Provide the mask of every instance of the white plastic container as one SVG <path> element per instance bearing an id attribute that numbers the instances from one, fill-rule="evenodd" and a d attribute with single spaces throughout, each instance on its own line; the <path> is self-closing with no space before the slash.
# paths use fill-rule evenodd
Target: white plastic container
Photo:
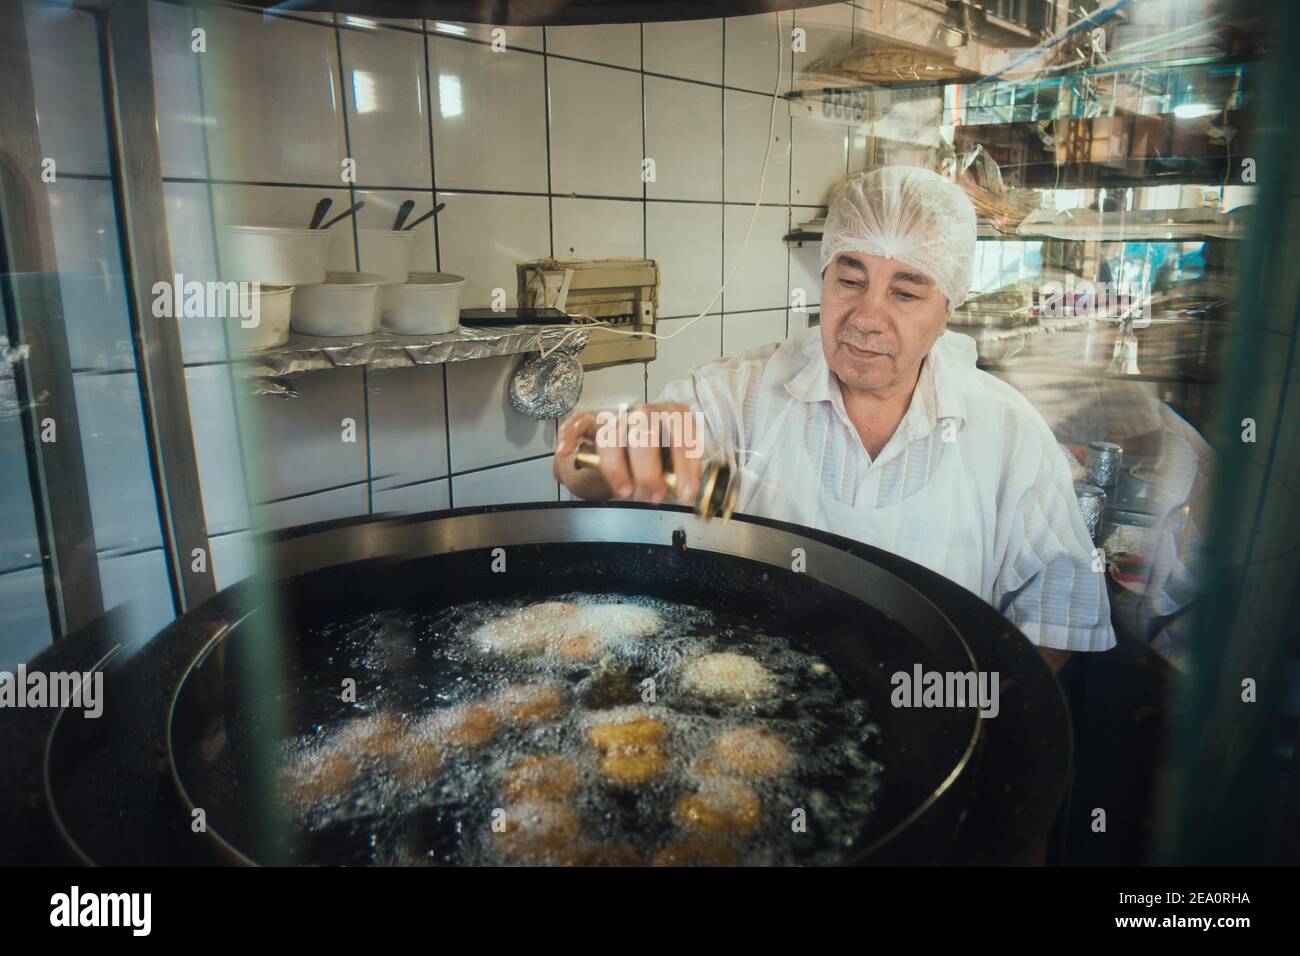
<path id="1" fill-rule="evenodd" d="M 413 231 L 400 231 L 376 229 L 358 229 L 358 238 L 361 269 L 366 273 L 382 276 L 385 283 L 405 283 L 408 279 L 412 247 L 415 236 Z"/>
<path id="2" fill-rule="evenodd" d="M 292 327 L 294 331 L 309 335 L 324 336 L 366 335 L 377 330 L 379 315 L 377 293 L 382 283 L 382 276 L 363 273 L 329 273 L 324 284 L 297 289 L 292 302 Z"/>
<path id="3" fill-rule="evenodd" d="M 381 322 L 385 329 L 401 334 L 438 334 L 453 331 L 458 327 L 462 291 L 466 281 L 462 276 L 443 273 L 412 273 L 406 283 L 399 285 L 386 285 L 380 289 Z"/>
<path id="4" fill-rule="evenodd" d="M 287 342 L 291 323 L 291 303 L 296 287 L 261 285 L 253 295 L 258 323 L 255 327 L 245 328 L 240 317 L 232 319 L 232 337 L 239 348 L 249 351 L 263 350 L 280 346 Z"/>
<path id="5" fill-rule="evenodd" d="M 220 231 L 220 258 L 222 275 L 226 280 L 253 281 L 275 286 L 300 286 L 324 283 L 332 230 L 261 226 L 228 226 Z"/>

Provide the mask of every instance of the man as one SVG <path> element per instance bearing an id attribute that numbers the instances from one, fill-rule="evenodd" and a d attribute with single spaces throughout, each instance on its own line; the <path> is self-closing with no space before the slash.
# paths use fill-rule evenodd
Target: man
<path id="1" fill-rule="evenodd" d="M 1096 558 L 1075 497 L 1067 457 L 1042 418 L 1018 391 L 977 368 L 974 341 L 945 327 L 968 293 L 973 267 L 976 228 L 974 211 L 959 187 L 921 168 L 884 167 L 852 180 L 831 204 L 821 248 L 822 285 L 820 326 L 734 359 L 712 361 L 667 387 L 650 410 L 701 412 L 709 450 L 729 455 L 741 468 L 738 510 L 826 530 L 880 547 L 927 566 L 978 594 L 1017 624 L 1057 671 L 1070 651 L 1106 650 L 1114 644 L 1102 564 Z M 597 414 L 577 413 L 561 425 L 556 449 L 555 476 L 580 498 L 638 497 L 659 503 L 667 495 L 659 449 L 600 443 L 601 468 L 576 470 L 571 457 L 579 438 L 597 435 Z M 678 439 L 671 452 L 681 500 L 693 499 L 704 457 L 689 457 Z"/>

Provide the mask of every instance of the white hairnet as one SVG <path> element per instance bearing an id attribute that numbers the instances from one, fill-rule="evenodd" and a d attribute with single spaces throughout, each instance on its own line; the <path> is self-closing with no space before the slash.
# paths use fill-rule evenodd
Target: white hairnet
<path id="1" fill-rule="evenodd" d="M 971 284 L 976 243 L 976 214 L 961 188 L 934 172 L 920 167 L 888 166 L 853 176 L 831 201 L 821 246 L 821 268 L 823 272 L 838 253 L 854 251 L 896 260 L 916 269 L 933 280 L 947 299 L 950 313 L 962 304 Z"/>

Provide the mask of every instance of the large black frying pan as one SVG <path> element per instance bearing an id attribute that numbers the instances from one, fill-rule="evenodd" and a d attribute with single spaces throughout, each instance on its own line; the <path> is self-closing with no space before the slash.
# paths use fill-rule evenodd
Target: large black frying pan
<path id="1" fill-rule="evenodd" d="M 843 856 L 846 863 L 1018 862 L 1028 858 L 1045 835 L 1063 795 L 1070 758 L 1069 723 L 1058 685 L 1025 639 L 978 598 L 919 566 L 858 543 L 787 524 L 750 518 L 703 524 L 682 509 L 626 504 L 565 503 L 465 510 L 399 518 L 348 519 L 299 529 L 276 537 L 276 618 L 252 582 L 223 592 L 137 649 L 126 649 L 107 665 L 106 718 L 93 722 L 69 715 L 51 730 L 45 756 L 46 793 L 56 833 L 78 858 L 97 862 L 261 862 L 275 859 L 274 820 L 263 813 L 256 747 L 227 731 L 260 702 L 276 699 L 283 729 L 298 730 L 332 717 L 288 687 L 265 685 L 267 639 L 289 664 L 326 668 L 332 648 L 298 639 L 312 626 L 390 607 L 451 605 L 469 600 L 546 595 L 579 590 L 652 595 L 754 619 L 804 645 L 830 663 L 851 693 L 864 697 L 882 729 L 880 758 L 886 767 L 878 811 L 863 823 L 861 839 Z M 999 717 L 982 721 L 972 709 L 896 709 L 890 705 L 890 676 L 919 664 L 928 671 L 997 670 L 1002 690 Z M 494 548 L 505 548 L 508 573 L 492 571 Z M 193 808 L 202 808 L 206 827 L 195 833 Z M 803 550 L 802 571 L 791 571 L 795 549 Z"/>

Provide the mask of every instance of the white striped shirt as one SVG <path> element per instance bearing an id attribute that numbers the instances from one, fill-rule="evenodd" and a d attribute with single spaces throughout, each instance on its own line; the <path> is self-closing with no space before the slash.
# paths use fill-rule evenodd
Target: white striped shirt
<path id="1" fill-rule="evenodd" d="M 979 595 L 1016 624 L 1034 643 L 1061 650 L 1103 650 L 1115 645 L 1103 570 L 1099 572 L 1074 493 L 1067 453 L 1059 446 L 1042 417 L 1017 390 L 975 367 L 973 342 L 949 331 L 922 364 L 909 408 L 892 437 L 873 461 L 845 410 L 839 386 L 825 359 L 816 326 L 785 342 L 758 348 L 738 358 L 711 361 L 665 387 L 657 400 L 680 402 L 704 414 L 706 454 L 721 451 L 735 461 L 756 448 L 784 410 L 797 412 L 796 435 L 779 455 L 806 455 L 821 483 L 820 495 L 856 509 L 884 508 L 904 502 L 925 489 L 954 443 L 943 435 L 957 428 L 961 441 L 981 443 L 998 456 L 983 474 L 967 475 L 990 517 L 991 540 L 983 542 Z M 765 517 L 799 523 L 796 515 L 763 513 Z M 952 354 L 964 355 L 969 343 L 969 360 L 953 361 Z"/>

